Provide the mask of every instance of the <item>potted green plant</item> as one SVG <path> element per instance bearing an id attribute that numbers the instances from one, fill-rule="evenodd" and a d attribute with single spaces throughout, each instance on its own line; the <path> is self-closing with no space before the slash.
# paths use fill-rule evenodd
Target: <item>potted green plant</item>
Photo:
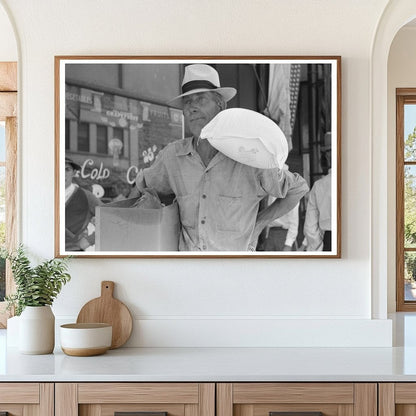
<path id="1" fill-rule="evenodd" d="M 2 254 L 10 261 L 12 273 L 16 286 L 16 292 L 5 297 L 8 309 L 14 311 L 15 316 L 19 316 L 19 351 L 27 354 L 45 354 L 50 353 L 54 350 L 55 319 L 51 307 L 53 302 L 63 287 L 71 278 L 68 272 L 68 258 L 46 260 L 36 266 L 32 266 L 24 248 L 21 244 L 16 250 Z"/>

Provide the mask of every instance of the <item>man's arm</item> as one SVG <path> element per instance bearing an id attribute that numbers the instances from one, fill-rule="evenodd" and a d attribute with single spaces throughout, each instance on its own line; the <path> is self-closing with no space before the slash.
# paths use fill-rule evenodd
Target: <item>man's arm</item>
<path id="1" fill-rule="evenodd" d="M 140 170 L 136 178 L 135 187 L 137 193 L 137 189 L 141 194 L 147 188 L 151 188 L 155 190 L 158 194 L 165 194 L 165 195 L 173 193 L 170 185 L 169 174 L 166 165 L 166 153 L 168 150 L 173 151 L 166 147 L 161 150 L 157 156 L 155 161 L 150 167 Z"/>
<path id="2" fill-rule="evenodd" d="M 252 242 L 256 241 L 262 230 L 275 219 L 284 215 L 294 208 L 300 200 L 309 190 L 307 183 L 300 175 L 287 172 L 286 174 L 291 176 L 291 182 L 284 197 L 276 199 L 273 203 L 263 210 L 258 213 L 256 222 L 252 237 Z"/>

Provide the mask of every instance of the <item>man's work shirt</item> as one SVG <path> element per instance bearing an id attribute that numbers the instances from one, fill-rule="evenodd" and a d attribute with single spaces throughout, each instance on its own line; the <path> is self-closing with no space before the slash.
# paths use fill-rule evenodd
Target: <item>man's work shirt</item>
<path id="1" fill-rule="evenodd" d="M 301 187 L 307 189 L 305 181 L 299 175 L 278 169 L 258 169 L 236 162 L 219 152 L 213 157 L 208 166 L 204 165 L 194 146 L 192 137 L 168 144 L 160 153 L 152 166 L 140 172 L 135 183 L 140 190 L 146 187 L 153 188 L 160 194 L 175 194 L 179 206 L 181 226 L 179 251 L 247 251 L 256 221 L 260 201 L 268 194 L 283 199 L 290 188 Z"/>

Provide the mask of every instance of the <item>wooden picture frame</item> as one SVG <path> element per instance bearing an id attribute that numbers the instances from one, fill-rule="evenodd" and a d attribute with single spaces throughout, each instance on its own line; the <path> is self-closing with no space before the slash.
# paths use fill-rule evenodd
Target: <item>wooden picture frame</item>
<path id="1" fill-rule="evenodd" d="M 234 56 L 230 57 L 172 56 L 55 56 L 55 63 L 55 253 L 57 257 L 68 255 L 83 257 L 209 258 L 213 257 L 286 258 L 341 258 L 341 58 L 337 56 Z M 166 146 L 172 142 L 189 143 L 197 153 L 196 140 L 190 139 L 189 118 L 184 117 L 180 100 L 172 103 L 171 98 L 183 95 L 181 88 L 186 66 L 195 65 L 209 65 L 217 71 L 221 89 L 234 88 L 238 93 L 227 101 L 227 108 L 244 108 L 274 121 L 286 138 L 289 152 L 285 165 L 275 169 L 288 170 L 292 173 L 279 173 L 279 187 L 284 188 L 297 175 L 304 178 L 312 192 L 308 192 L 291 211 L 292 219 L 270 224 L 248 245 L 247 231 L 257 220 L 250 214 L 241 219 L 249 189 L 238 190 L 236 194 L 215 196 L 225 199 L 224 212 L 207 199 L 209 224 L 220 218 L 227 225 L 232 224 L 232 231 L 215 224 L 203 238 L 200 226 L 205 223 L 201 202 L 184 203 L 182 194 L 171 183 L 177 179 L 169 179 L 170 196 L 157 190 L 164 208 L 153 212 L 147 211 L 139 215 L 131 207 L 139 198 L 140 181 L 150 182 L 150 171 L 157 178 L 155 162 L 161 165 Z M 266 186 L 260 181 L 261 192 L 252 196 L 259 199 L 253 209 L 257 214 L 273 201 L 262 193 Z M 83 212 L 90 210 L 84 222 L 73 214 L 73 205 Z M 206 92 L 205 85 L 192 85 L 191 93 Z M 84 194 L 68 207 L 75 190 Z M 244 228 L 244 242 L 237 244 L 240 238 L 239 228 Z M 65 167 L 73 178 L 65 184 Z M 195 181 L 194 176 L 187 171 L 185 181 Z M 217 232 L 223 232 L 221 243 L 216 244 Z M 74 221 L 81 233 L 72 228 Z M 232 184 L 226 176 L 223 184 Z M 278 200 L 285 200 L 284 191 Z M 218 85 L 211 85 L 216 93 Z M 260 177 L 257 169 L 253 177 Z M 207 198 L 202 194 L 195 198 Z"/>

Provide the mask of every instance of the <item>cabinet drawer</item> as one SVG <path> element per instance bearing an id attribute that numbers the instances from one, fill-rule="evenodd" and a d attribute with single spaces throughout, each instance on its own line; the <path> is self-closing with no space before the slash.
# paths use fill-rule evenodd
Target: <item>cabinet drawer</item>
<path id="1" fill-rule="evenodd" d="M 215 383 L 57 383 L 55 387 L 56 409 L 55 416 L 87 416 L 92 415 L 113 416 L 117 413 L 141 413 L 141 416 L 157 416 L 164 413 L 168 416 L 215 416 Z"/>
<path id="2" fill-rule="evenodd" d="M 412 416 L 416 415 L 416 383 L 379 383 L 379 416 Z"/>
<path id="3" fill-rule="evenodd" d="M 188 403 L 197 404 L 199 401 L 199 385 L 196 383 L 185 384 L 177 383 L 146 383 L 142 384 L 134 383 L 113 383 L 109 384 L 97 383 L 80 383 L 78 386 L 78 402 L 81 403 Z"/>
<path id="4" fill-rule="evenodd" d="M 54 405 L 53 384 L 47 383 L 0 383 L 0 414 L 6 414 L 9 416 L 22 416 L 31 415 L 54 416 Z"/>
<path id="5" fill-rule="evenodd" d="M 377 416 L 377 385 L 373 383 L 219 383 L 217 387 L 217 416 L 279 416 L 279 413 L 296 416 L 306 415 L 341 416 Z"/>
<path id="6" fill-rule="evenodd" d="M 34 404 L 38 404 L 40 400 L 39 383 L 0 383 L 0 403 L 11 403 Z"/>

